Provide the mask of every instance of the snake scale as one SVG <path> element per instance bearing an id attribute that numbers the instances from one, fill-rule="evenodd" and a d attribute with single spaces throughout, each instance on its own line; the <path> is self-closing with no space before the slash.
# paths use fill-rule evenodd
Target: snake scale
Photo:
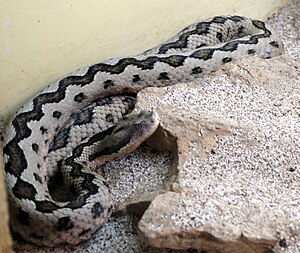
<path id="1" fill-rule="evenodd" d="M 4 137 L 4 156 L 6 183 L 9 200 L 11 231 L 26 240 L 43 246 L 53 246 L 66 243 L 77 244 L 90 238 L 92 234 L 104 224 L 112 209 L 112 203 L 109 191 L 109 187 L 103 178 L 92 170 L 107 160 L 121 155 L 134 149 L 155 130 L 158 124 L 158 117 L 154 111 L 144 111 L 136 115 L 128 114 L 134 109 L 136 96 L 139 91 L 149 86 L 162 87 L 194 80 L 217 69 L 223 64 L 252 56 L 270 58 L 283 53 L 283 44 L 274 30 L 261 21 L 239 16 L 217 16 L 189 26 L 165 43 L 134 57 L 113 59 L 81 69 L 48 86 L 20 109 L 9 124 Z M 55 181 L 60 175 L 71 196 L 54 197 L 51 188 L 55 187 Z"/>

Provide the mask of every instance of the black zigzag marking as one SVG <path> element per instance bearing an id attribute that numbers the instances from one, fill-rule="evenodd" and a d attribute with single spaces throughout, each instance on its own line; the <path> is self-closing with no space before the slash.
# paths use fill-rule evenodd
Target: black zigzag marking
<path id="1" fill-rule="evenodd" d="M 200 22 L 197 24 L 195 29 L 188 32 L 185 32 L 179 36 L 177 40 L 174 42 L 167 43 L 161 46 L 158 52 L 159 54 L 163 54 L 167 52 L 170 49 L 182 49 L 187 47 L 189 38 L 192 35 L 206 35 L 210 32 L 210 28 L 213 23 L 220 24 L 224 24 L 228 19 L 237 23 L 245 20 L 244 19 L 244 18 L 240 16 L 229 16 L 225 17 L 221 16 L 216 16 L 218 17 L 214 17 L 212 20 L 205 22 Z M 216 36 L 221 42 L 222 40 L 222 34 L 217 33 Z M 205 44 L 204 44 L 199 47 L 206 46 Z M 186 27 L 183 31 L 187 29 Z M 241 28 L 239 29 L 243 29 L 245 28 Z M 241 32 L 241 30 L 238 31 Z"/>

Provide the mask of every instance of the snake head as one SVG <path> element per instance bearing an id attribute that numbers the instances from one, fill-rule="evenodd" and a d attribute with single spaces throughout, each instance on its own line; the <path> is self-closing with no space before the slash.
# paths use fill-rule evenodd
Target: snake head
<path id="1" fill-rule="evenodd" d="M 126 137 L 126 139 L 130 138 L 130 143 L 137 143 L 135 142 L 141 143 L 154 133 L 157 128 L 159 124 L 159 117 L 157 113 L 152 109 L 150 110 L 144 110 L 137 114 L 130 114 L 124 117 L 114 129 L 112 132 L 111 136 Z"/>

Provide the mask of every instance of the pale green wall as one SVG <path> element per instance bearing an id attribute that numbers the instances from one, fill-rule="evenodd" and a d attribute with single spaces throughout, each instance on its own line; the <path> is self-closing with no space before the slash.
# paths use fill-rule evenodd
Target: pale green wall
<path id="1" fill-rule="evenodd" d="M 198 20 L 220 14 L 238 14 L 263 19 L 290 1 L 286 0 L 259 0 L 255 1 L 247 0 L 127 0 L 46 0 L 28 0 L 24 1 L 14 0 L 0 0 L 0 70 L 1 82 L 0 105 L 0 114 L 4 120 L 34 94 L 50 83 L 75 69 L 117 56 L 123 56 L 135 54 L 158 44 L 171 36 L 185 26 Z"/>

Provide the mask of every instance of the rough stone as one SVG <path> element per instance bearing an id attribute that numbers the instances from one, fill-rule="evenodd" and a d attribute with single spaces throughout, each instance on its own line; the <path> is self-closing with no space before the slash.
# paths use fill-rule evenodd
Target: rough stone
<path id="1" fill-rule="evenodd" d="M 266 252 L 284 240 L 289 243 L 291 239 L 300 235 L 300 168 L 298 164 L 300 155 L 299 146 L 300 140 L 299 121 L 300 81 L 299 76 L 300 64 L 288 57 L 283 56 L 269 60 L 255 59 L 247 59 L 235 64 L 228 64 L 214 74 L 194 83 L 159 89 L 149 88 L 139 94 L 138 105 L 151 106 L 159 113 L 161 120 L 161 133 L 153 137 L 150 144 L 169 148 L 172 146 L 177 149 L 177 177 L 172 186 L 172 191 L 158 196 L 154 199 L 139 223 L 140 234 L 147 243 L 155 247 L 179 249 L 195 248 L 211 252 Z M 172 135 L 172 144 L 160 144 L 169 142 L 163 138 Z"/>
<path id="2" fill-rule="evenodd" d="M 193 209 L 197 201 L 196 207 L 204 210 L 206 207 L 205 203 L 202 203 L 198 196 L 191 193 L 183 193 L 167 192 L 167 193 L 157 196 L 148 209 L 139 223 L 139 228 L 142 232 L 145 241 L 155 247 L 160 248 L 186 249 L 190 248 L 206 250 L 208 252 L 226 252 L 235 253 L 246 252 L 244 253 L 264 252 L 277 242 L 276 236 L 270 229 L 266 228 L 260 230 L 254 227 L 248 228 L 241 228 L 232 224 L 228 221 L 217 222 L 208 220 L 203 224 L 200 220 L 206 217 L 200 217 L 198 213 L 191 212 L 187 214 L 187 208 Z M 182 226 L 182 219 L 185 219 L 185 225 Z"/>

